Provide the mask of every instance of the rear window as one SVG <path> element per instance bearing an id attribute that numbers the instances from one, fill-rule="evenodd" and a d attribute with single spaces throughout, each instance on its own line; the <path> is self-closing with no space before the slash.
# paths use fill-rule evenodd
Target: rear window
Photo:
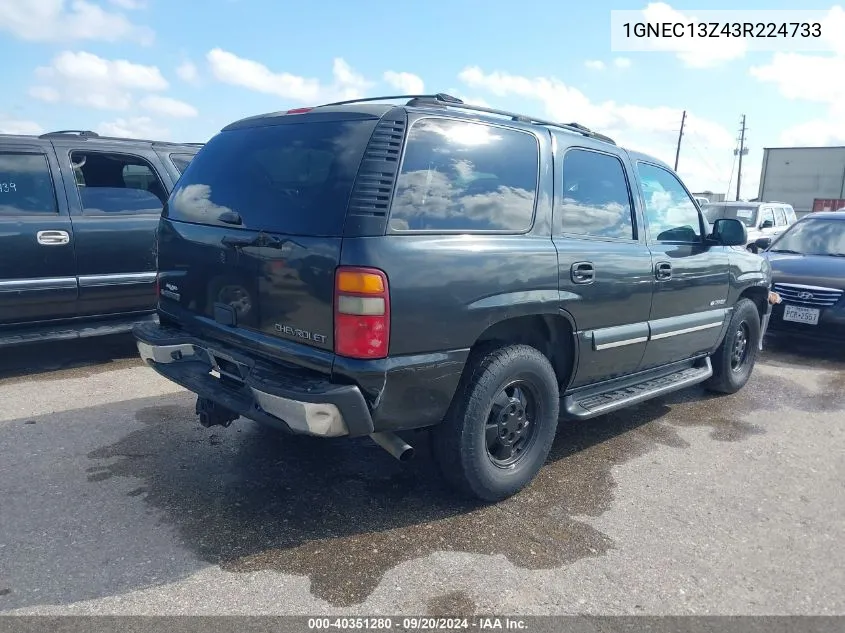
<path id="1" fill-rule="evenodd" d="M 753 226 L 755 217 L 758 207 L 750 206 L 731 206 L 715 204 L 711 203 L 703 206 L 702 211 L 706 219 L 712 225 L 718 219 L 738 219 L 748 227 Z"/>
<path id="2" fill-rule="evenodd" d="M 189 163 L 169 200 L 165 215 L 172 219 L 188 222 L 269 231 L 296 235 L 341 236 L 348 200 L 364 151 L 378 120 L 309 121 L 304 116 L 299 122 L 224 131 L 209 141 Z M 242 221 L 240 227 L 221 222 L 220 215 L 228 212 L 238 213 Z"/>

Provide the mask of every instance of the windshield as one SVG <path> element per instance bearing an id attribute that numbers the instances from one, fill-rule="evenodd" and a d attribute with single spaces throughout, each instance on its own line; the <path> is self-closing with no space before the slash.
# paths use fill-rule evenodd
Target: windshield
<path id="1" fill-rule="evenodd" d="M 321 121 L 302 119 L 288 123 L 235 129 L 222 132 L 209 141 L 189 163 L 168 201 L 164 215 L 173 220 L 300 235 L 341 236 L 349 196 L 365 149 L 378 119 Z M 220 215 L 234 212 L 241 219 L 240 225 L 225 224 Z"/>
<path id="2" fill-rule="evenodd" d="M 822 219 L 806 219 L 794 225 L 771 245 L 769 252 L 791 252 L 808 255 L 845 256 L 845 221 Z"/>
<path id="3" fill-rule="evenodd" d="M 711 204 L 702 205 L 702 212 L 711 225 L 718 219 L 728 218 L 731 219 L 737 219 L 745 224 L 746 227 L 754 226 L 755 214 L 757 207 L 751 206 L 746 207 L 742 206 L 732 206 L 716 204 Z"/>

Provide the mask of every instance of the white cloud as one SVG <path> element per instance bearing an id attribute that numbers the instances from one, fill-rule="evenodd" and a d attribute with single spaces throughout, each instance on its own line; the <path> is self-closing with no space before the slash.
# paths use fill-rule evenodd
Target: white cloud
<path id="1" fill-rule="evenodd" d="M 12 134 L 35 135 L 42 134 L 45 130 L 36 122 L 8 117 L 0 113 L 0 134 Z"/>
<path id="2" fill-rule="evenodd" d="M 772 56 L 768 63 L 751 67 L 748 72 L 757 81 L 775 86 L 785 99 L 821 104 L 827 108 L 827 113 L 818 118 L 800 122 L 783 130 L 779 141 L 785 145 L 815 146 L 845 143 L 845 83 L 831 79 L 835 77 L 845 77 L 845 47 L 839 54 L 821 54 L 777 53 Z M 831 23 L 839 22 L 845 30 L 845 12 L 837 6 L 828 13 Z M 825 30 L 830 25 L 826 22 L 821 33 L 830 32 Z"/>
<path id="3" fill-rule="evenodd" d="M 386 71 L 383 76 L 384 81 L 404 94 L 424 94 L 424 83 L 421 77 L 414 74 L 406 72 L 402 72 Z"/>
<path id="4" fill-rule="evenodd" d="M 718 39 L 691 37 L 684 38 L 654 38 L 651 42 L 654 50 L 667 50 L 678 51 L 678 47 L 682 47 L 682 51 L 676 53 L 678 58 L 688 67 L 701 69 L 714 67 L 736 59 L 744 57 L 748 47 L 745 40 L 733 38 L 729 39 Z M 655 23 L 681 23 L 685 24 L 698 21 L 695 15 L 680 12 L 665 2 L 653 2 L 648 4 L 642 12 L 644 22 Z"/>
<path id="5" fill-rule="evenodd" d="M 207 58 L 213 75 L 218 81 L 302 103 L 315 104 L 327 101 L 360 98 L 374 84 L 355 72 L 342 58 L 335 58 L 333 65 L 333 82 L 326 86 L 317 79 L 304 77 L 285 72 L 275 72 L 259 62 L 239 57 L 232 53 L 218 48 L 208 51 Z"/>
<path id="6" fill-rule="evenodd" d="M 139 104 L 142 108 L 161 115 L 176 118 L 191 118 L 198 116 L 198 111 L 194 106 L 179 100 L 167 97 L 156 95 L 149 95 L 141 100 Z"/>
<path id="7" fill-rule="evenodd" d="M 498 71 L 488 73 L 476 66 L 465 68 L 458 77 L 472 90 L 483 91 L 500 98 L 511 97 L 538 101 L 543 112 L 535 113 L 560 122 L 577 122 L 612 137 L 620 144 L 652 155 L 673 166 L 682 110 L 668 107 L 648 107 L 611 101 L 593 102 L 583 92 L 552 77 L 526 77 Z M 679 171 L 686 184 L 693 188 L 719 188 L 714 190 L 723 191 L 730 174 L 735 144 L 735 136 L 720 124 L 703 118 L 692 112 L 687 113 Z M 530 102 L 523 109 L 526 114 L 532 114 Z"/>
<path id="8" fill-rule="evenodd" d="M 615 58 L 613 63 L 617 68 L 624 69 L 631 68 L 632 62 L 629 58 L 621 57 Z"/>
<path id="9" fill-rule="evenodd" d="M 102 135 L 109 136 L 162 140 L 169 138 L 170 132 L 168 129 L 160 126 L 150 117 L 141 117 L 121 118 L 108 122 L 102 122 L 97 126 L 96 131 Z"/>
<path id="10" fill-rule="evenodd" d="M 69 103 L 101 109 L 124 110 L 130 107 L 132 102 L 132 91 L 155 92 L 165 90 L 169 85 L 157 67 L 138 64 L 123 60 L 108 60 L 87 52 L 63 51 L 54 58 L 50 66 L 37 68 L 35 75 L 42 83 L 29 89 L 29 93 L 32 97 L 49 102 L 65 101 Z"/>
<path id="11" fill-rule="evenodd" d="M 121 13 L 108 11 L 101 6 L 85 0 L 0 0 L 0 31 L 5 31 L 22 40 L 38 42 L 66 42 L 76 40 L 95 40 L 113 42 L 132 41 L 147 45 L 154 41 L 154 33 L 150 28 L 134 24 Z"/>
<path id="12" fill-rule="evenodd" d="M 115 6 L 127 10 L 138 10 L 145 9 L 149 6 L 147 0 L 108 0 Z"/>
<path id="13" fill-rule="evenodd" d="M 588 69 L 595 70 L 605 70 L 605 63 L 600 60 L 586 60 L 585 65 Z"/>
<path id="14" fill-rule="evenodd" d="M 176 72 L 180 79 L 188 83 L 195 84 L 199 82 L 199 71 L 196 65 L 190 61 L 185 61 L 177 67 Z"/>

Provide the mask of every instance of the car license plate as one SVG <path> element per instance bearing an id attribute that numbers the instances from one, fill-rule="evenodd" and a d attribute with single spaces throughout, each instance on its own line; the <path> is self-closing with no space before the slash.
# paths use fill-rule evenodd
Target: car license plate
<path id="1" fill-rule="evenodd" d="M 816 308 L 810 308 L 801 306 L 787 305 L 786 304 L 783 315 L 783 320 L 811 325 L 817 325 L 819 320 L 820 310 Z"/>

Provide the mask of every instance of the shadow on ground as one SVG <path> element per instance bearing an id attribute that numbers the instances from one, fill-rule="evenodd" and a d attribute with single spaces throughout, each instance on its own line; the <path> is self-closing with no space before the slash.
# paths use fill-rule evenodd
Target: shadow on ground
<path id="1" fill-rule="evenodd" d="M 49 343 L 30 344 L 8 348 L 0 356 L 0 385 L 23 378 L 32 377 L 41 380 L 58 380 L 73 377 L 84 377 L 119 368 L 141 364 L 134 338 L 129 334 Z"/>

